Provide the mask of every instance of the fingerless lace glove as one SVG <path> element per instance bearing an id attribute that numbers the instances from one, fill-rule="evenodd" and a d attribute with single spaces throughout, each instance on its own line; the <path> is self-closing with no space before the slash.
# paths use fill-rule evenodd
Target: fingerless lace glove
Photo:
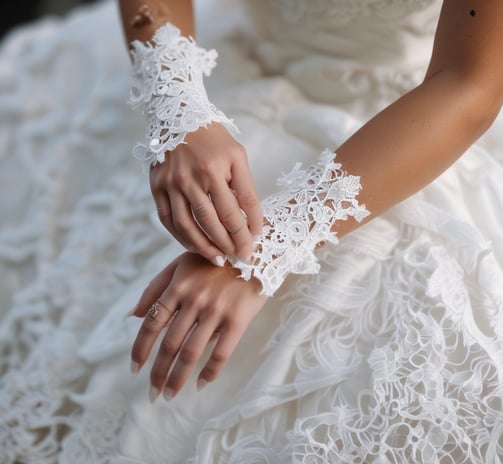
<path id="1" fill-rule="evenodd" d="M 278 185 L 283 189 L 266 198 L 262 203 L 264 218 L 263 236 L 255 243 L 255 249 L 250 264 L 238 259 L 232 262 L 233 266 L 241 270 L 241 277 L 246 280 L 255 277 L 262 283 L 262 295 L 272 296 L 281 285 L 289 273 L 300 274 L 315 274 L 320 270 L 314 251 L 317 245 L 323 242 L 339 243 L 336 234 L 330 231 L 335 221 L 344 220 L 351 216 L 359 222 L 370 214 L 363 205 L 359 205 L 356 197 L 361 190 L 360 177 L 349 175 L 341 169 L 341 164 L 335 162 L 336 155 L 331 151 L 326 149 L 317 163 L 302 171 L 300 163 L 296 164 L 292 171 L 278 180 Z"/>
<path id="2" fill-rule="evenodd" d="M 132 42 L 133 72 L 133 82 L 129 102 L 133 108 L 141 107 L 148 124 L 146 143 L 138 143 L 134 149 L 135 156 L 145 162 L 148 167 L 165 161 L 165 152 L 172 150 L 184 141 L 187 134 L 215 122 L 222 123 L 229 131 L 238 132 L 232 120 L 228 118 L 209 101 L 203 82 L 203 76 L 209 76 L 216 65 L 217 51 L 199 48 L 193 39 L 182 36 L 179 29 L 171 23 L 166 23 L 158 29 L 149 43 L 137 41 Z"/>

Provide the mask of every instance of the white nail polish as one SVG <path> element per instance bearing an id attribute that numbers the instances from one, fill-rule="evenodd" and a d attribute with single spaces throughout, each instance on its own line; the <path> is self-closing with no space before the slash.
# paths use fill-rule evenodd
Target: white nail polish
<path id="1" fill-rule="evenodd" d="M 200 378 L 197 382 L 197 390 L 200 391 L 206 386 L 208 382 L 204 379 Z"/>
<path id="2" fill-rule="evenodd" d="M 131 310 L 127 312 L 127 313 L 124 317 L 124 318 L 128 318 L 134 316 L 134 312 L 135 313 L 138 306 L 139 305 L 135 305 Z"/>
<path id="3" fill-rule="evenodd" d="M 159 395 L 160 391 L 155 387 L 151 385 L 150 387 L 149 394 L 149 399 L 151 403 L 154 403 L 157 398 Z"/>
<path id="4" fill-rule="evenodd" d="M 213 264 L 219 267 L 223 267 L 226 261 L 224 257 L 220 256 L 217 256 L 213 258 L 212 257 L 211 261 Z"/>
<path id="5" fill-rule="evenodd" d="M 136 375 L 139 373 L 140 369 L 140 367 L 138 363 L 134 361 L 131 361 L 130 369 L 132 374 L 135 375 Z"/>
<path id="6" fill-rule="evenodd" d="M 172 389 L 168 388 L 166 388 L 163 393 L 164 398 L 166 401 L 170 401 L 174 396 L 174 392 Z"/>
<path id="7" fill-rule="evenodd" d="M 260 241 L 261 237 L 261 235 L 254 235 L 252 238 L 254 243 L 258 243 Z"/>

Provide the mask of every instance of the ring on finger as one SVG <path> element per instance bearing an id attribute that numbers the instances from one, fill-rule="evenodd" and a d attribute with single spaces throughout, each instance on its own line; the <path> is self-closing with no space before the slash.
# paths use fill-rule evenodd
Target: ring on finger
<path id="1" fill-rule="evenodd" d="M 147 316 L 155 320 L 155 319 L 159 312 L 160 307 L 166 309 L 170 314 L 171 312 L 160 300 L 156 300 L 155 302 L 150 308 L 147 313 Z"/>

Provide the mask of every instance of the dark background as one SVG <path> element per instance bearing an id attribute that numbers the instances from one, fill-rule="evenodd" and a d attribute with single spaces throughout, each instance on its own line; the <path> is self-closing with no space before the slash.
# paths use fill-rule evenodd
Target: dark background
<path id="1" fill-rule="evenodd" d="M 2 2 L 2 8 L 0 12 L 0 40 L 10 30 L 15 26 L 32 21 L 42 16 L 49 15 L 63 15 L 78 4 L 91 3 L 95 0 L 10 0 L 6 2 Z"/>

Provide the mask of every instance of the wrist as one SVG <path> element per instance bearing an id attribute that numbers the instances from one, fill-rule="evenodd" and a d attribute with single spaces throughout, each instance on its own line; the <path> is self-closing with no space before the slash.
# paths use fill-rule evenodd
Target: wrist
<path id="1" fill-rule="evenodd" d="M 319 244 L 325 242 L 338 243 L 337 235 L 331 230 L 337 221 L 345 221 L 350 217 L 359 222 L 370 214 L 363 205 L 359 205 L 356 198 L 361 188 L 359 177 L 348 174 L 341 169 L 341 165 L 335 162 L 335 154 L 325 149 L 318 163 L 305 170 L 300 170 L 300 164 L 296 165 L 292 171 L 279 180 L 282 190 L 265 199 L 262 205 L 264 216 L 264 226 L 262 236 L 255 242 L 255 250 L 249 263 L 236 259 L 231 262 L 237 268 L 241 270 L 241 277 L 247 280 L 253 277 L 261 282 L 263 295 L 272 296 L 290 273 L 301 274 L 318 273 L 319 267 L 314 251 Z"/>
<path id="2" fill-rule="evenodd" d="M 146 43 L 136 41 L 132 42 L 133 72 L 134 79 L 129 102 L 133 108 L 141 107 L 148 125 L 145 143 L 138 144 L 134 150 L 135 157 L 141 159 L 148 165 L 164 162 L 166 152 L 174 150 L 177 146 L 184 143 L 187 135 L 215 122 L 220 123 L 232 131 L 238 132 L 232 120 L 210 102 L 203 81 L 204 76 L 209 76 L 216 65 L 217 51 L 200 48 L 193 39 L 182 36 L 178 28 L 169 22 L 161 26 L 155 33 L 151 41 Z"/>

